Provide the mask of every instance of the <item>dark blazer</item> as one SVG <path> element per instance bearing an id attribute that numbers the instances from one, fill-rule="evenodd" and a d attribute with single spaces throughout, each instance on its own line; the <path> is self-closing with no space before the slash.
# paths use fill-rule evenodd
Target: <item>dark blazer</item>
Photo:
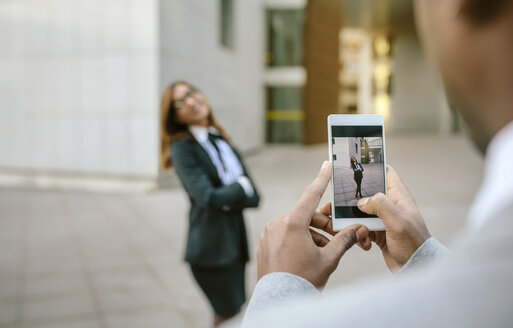
<path id="1" fill-rule="evenodd" d="M 356 166 L 356 163 L 352 162 L 351 165 L 354 172 L 354 180 L 358 182 L 360 184 L 363 177 L 363 172 L 364 170 L 362 165 L 360 164 L 362 163 L 358 163 L 361 169 L 362 170 L 358 170 Z"/>
<path id="2" fill-rule="evenodd" d="M 247 261 L 249 256 L 245 225 L 243 219 L 243 208 L 258 207 L 260 197 L 239 153 L 232 148 L 239 159 L 245 175 L 249 178 L 253 185 L 255 192 L 252 197 L 248 198 L 240 184 L 235 182 L 229 185 L 224 186 L 210 157 L 200 144 L 192 137 L 188 136 L 183 139 L 173 142 L 171 146 L 172 161 L 176 172 L 182 184 L 190 199 L 191 204 L 189 216 L 189 228 L 185 256 L 185 261 L 195 265 L 208 266 L 221 266 L 231 264 L 238 260 Z"/>

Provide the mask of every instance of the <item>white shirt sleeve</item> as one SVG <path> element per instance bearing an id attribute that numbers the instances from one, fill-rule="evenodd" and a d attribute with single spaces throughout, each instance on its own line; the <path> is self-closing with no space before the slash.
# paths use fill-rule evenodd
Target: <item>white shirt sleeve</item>
<path id="1" fill-rule="evenodd" d="M 237 181 L 241 186 L 243 189 L 247 197 L 252 197 L 254 194 L 254 189 L 249 179 L 245 176 L 240 176 Z"/>

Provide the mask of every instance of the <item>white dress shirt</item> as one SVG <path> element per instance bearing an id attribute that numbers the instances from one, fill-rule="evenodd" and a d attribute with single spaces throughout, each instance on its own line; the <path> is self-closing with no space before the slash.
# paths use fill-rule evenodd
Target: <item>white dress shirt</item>
<path id="1" fill-rule="evenodd" d="M 468 217 L 468 223 L 471 229 L 476 230 L 480 229 L 491 219 L 503 210 L 511 200 L 513 193 L 513 122 L 511 122 L 494 136 L 487 149 L 484 180 L 470 210 Z"/>
<path id="2" fill-rule="evenodd" d="M 219 150 L 219 154 L 208 138 L 209 133 L 214 134 L 219 136 L 219 132 L 213 127 L 208 128 L 200 126 L 190 126 L 189 130 L 198 142 L 205 150 L 214 164 L 223 185 L 229 185 L 236 182 L 240 184 L 244 191 L 247 197 L 252 197 L 254 194 L 254 190 L 252 185 L 248 178 L 245 175 L 241 163 L 229 144 L 224 140 L 219 138 L 214 141 Z M 220 153 L 221 158 L 218 157 Z"/>

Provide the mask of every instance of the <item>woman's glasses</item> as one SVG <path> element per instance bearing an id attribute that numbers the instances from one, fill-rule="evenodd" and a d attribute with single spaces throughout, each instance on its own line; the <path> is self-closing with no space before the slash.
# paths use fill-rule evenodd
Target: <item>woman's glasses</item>
<path id="1" fill-rule="evenodd" d="M 174 101 L 174 105 L 177 110 L 184 108 L 192 108 L 195 104 L 195 102 L 191 102 L 191 100 L 197 100 L 202 98 L 202 94 L 199 90 L 192 88 L 187 91 L 187 92 L 183 98 Z"/>

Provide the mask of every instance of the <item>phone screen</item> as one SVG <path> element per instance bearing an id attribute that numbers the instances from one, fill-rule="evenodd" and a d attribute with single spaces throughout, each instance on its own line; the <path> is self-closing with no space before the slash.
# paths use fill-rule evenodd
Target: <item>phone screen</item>
<path id="1" fill-rule="evenodd" d="M 364 213 L 358 209 L 357 204 L 358 200 L 365 197 L 370 197 L 379 192 L 385 193 L 385 160 L 383 132 L 383 125 L 375 126 L 331 126 L 332 131 L 332 156 L 334 201 L 335 211 L 335 218 L 375 218 L 376 216 Z"/>

